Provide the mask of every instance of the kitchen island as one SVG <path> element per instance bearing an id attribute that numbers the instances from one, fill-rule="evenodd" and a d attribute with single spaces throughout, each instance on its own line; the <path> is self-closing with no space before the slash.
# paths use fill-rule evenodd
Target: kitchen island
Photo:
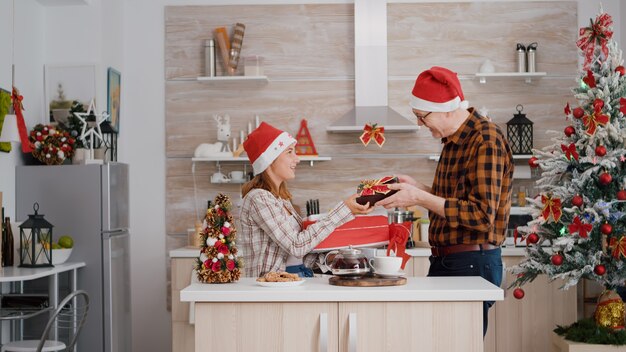
<path id="1" fill-rule="evenodd" d="M 195 302 L 195 351 L 384 351 L 483 351 L 482 320 L 482 301 L 487 300 L 503 300 L 503 290 L 479 277 L 409 277 L 406 285 L 386 287 L 344 287 L 328 285 L 328 277 L 307 279 L 302 285 L 291 287 L 260 287 L 254 278 L 242 278 L 238 283 L 224 284 L 190 284 L 179 293 L 182 302 Z"/>

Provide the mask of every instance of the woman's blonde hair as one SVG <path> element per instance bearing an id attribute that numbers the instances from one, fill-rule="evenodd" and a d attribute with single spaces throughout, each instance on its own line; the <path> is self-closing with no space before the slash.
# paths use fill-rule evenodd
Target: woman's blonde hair
<path id="1" fill-rule="evenodd" d="M 288 190 L 285 182 L 282 182 L 277 189 L 272 182 L 266 170 L 260 174 L 256 175 L 253 179 L 246 183 L 242 187 L 242 197 L 245 197 L 248 193 L 254 189 L 262 189 L 266 190 L 270 192 L 275 196 L 287 200 L 291 200 L 292 196 Z"/>

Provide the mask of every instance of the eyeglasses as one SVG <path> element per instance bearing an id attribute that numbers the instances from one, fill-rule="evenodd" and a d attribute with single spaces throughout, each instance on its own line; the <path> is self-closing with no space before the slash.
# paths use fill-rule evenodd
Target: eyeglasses
<path id="1" fill-rule="evenodd" d="M 424 119 L 433 112 L 429 112 L 425 114 L 426 115 L 421 116 L 416 113 L 414 113 L 419 123 L 420 120 L 423 124 L 424 123 Z"/>

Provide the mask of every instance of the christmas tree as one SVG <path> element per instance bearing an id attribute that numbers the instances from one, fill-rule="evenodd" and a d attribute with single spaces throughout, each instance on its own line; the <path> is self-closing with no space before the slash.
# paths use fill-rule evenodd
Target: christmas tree
<path id="1" fill-rule="evenodd" d="M 598 281 L 609 291 L 624 285 L 626 278 L 626 197 L 626 145 L 626 80 L 621 51 L 612 37 L 612 18 L 606 13 L 600 13 L 589 27 L 581 28 L 577 44 L 585 58 L 580 74 L 580 85 L 572 89 L 579 106 L 571 109 L 568 102 L 564 110 L 568 126 L 553 138 L 554 144 L 534 152 L 536 157 L 530 159 L 529 164 L 534 168 L 540 168 L 541 176 L 536 183 L 540 192 L 539 196 L 531 200 L 533 220 L 516 230 L 527 239 L 526 258 L 517 266 L 511 269 L 518 279 L 510 286 L 515 287 L 514 296 L 521 299 L 524 295 L 520 286 L 535 279 L 539 274 L 546 274 L 551 279 L 564 279 L 564 289 L 574 286 L 583 278 Z M 620 299 L 621 313 L 621 326 L 623 326 L 623 306 Z"/>
<path id="2" fill-rule="evenodd" d="M 236 281 L 240 278 L 240 270 L 243 266 L 242 260 L 237 258 L 237 249 L 235 243 L 236 235 L 236 231 L 230 211 L 232 205 L 228 197 L 223 194 L 218 194 L 215 199 L 214 206 L 208 209 L 203 224 L 202 231 L 198 234 L 201 238 L 201 246 L 200 257 L 196 259 L 195 271 L 200 282 L 209 283 L 224 283 Z"/>

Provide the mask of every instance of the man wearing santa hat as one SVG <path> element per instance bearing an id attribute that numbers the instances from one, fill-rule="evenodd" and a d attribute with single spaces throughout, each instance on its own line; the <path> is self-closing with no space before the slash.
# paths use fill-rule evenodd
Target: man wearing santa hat
<path id="1" fill-rule="evenodd" d="M 442 67 L 433 67 L 418 75 L 410 99 L 410 103 L 419 125 L 429 129 L 433 137 L 442 139 L 443 146 L 432 187 L 427 186 L 406 175 L 398 175 L 400 183 L 388 187 L 399 190 L 396 194 L 376 203 L 387 208 L 419 205 L 429 210 L 429 240 L 432 252 L 428 276 L 480 276 L 500 287 L 503 271 L 500 246 L 504 240 L 510 212 L 513 171 L 512 151 L 499 127 L 479 114 L 466 102 L 456 73 Z M 483 333 L 486 334 L 488 310 L 494 301 L 490 301 L 483 304 L 484 321 Z"/>
<path id="2" fill-rule="evenodd" d="M 271 271 L 285 271 L 303 276 L 314 276 L 311 267 L 318 255 L 305 256 L 332 232 L 337 227 L 353 219 L 355 214 L 366 214 L 372 211 L 373 207 L 356 203 L 357 194 L 335 205 L 329 212 L 304 230 L 302 228 L 303 220 L 291 203 L 291 197 L 285 181 L 295 178 L 295 169 L 300 160 L 295 152 L 296 141 L 291 135 L 263 122 L 248 137 L 243 145 L 254 171 L 254 178 L 243 186 L 242 191 L 244 198 L 240 216 L 241 226 L 240 244 L 243 255 L 245 276 L 257 277 Z"/>

